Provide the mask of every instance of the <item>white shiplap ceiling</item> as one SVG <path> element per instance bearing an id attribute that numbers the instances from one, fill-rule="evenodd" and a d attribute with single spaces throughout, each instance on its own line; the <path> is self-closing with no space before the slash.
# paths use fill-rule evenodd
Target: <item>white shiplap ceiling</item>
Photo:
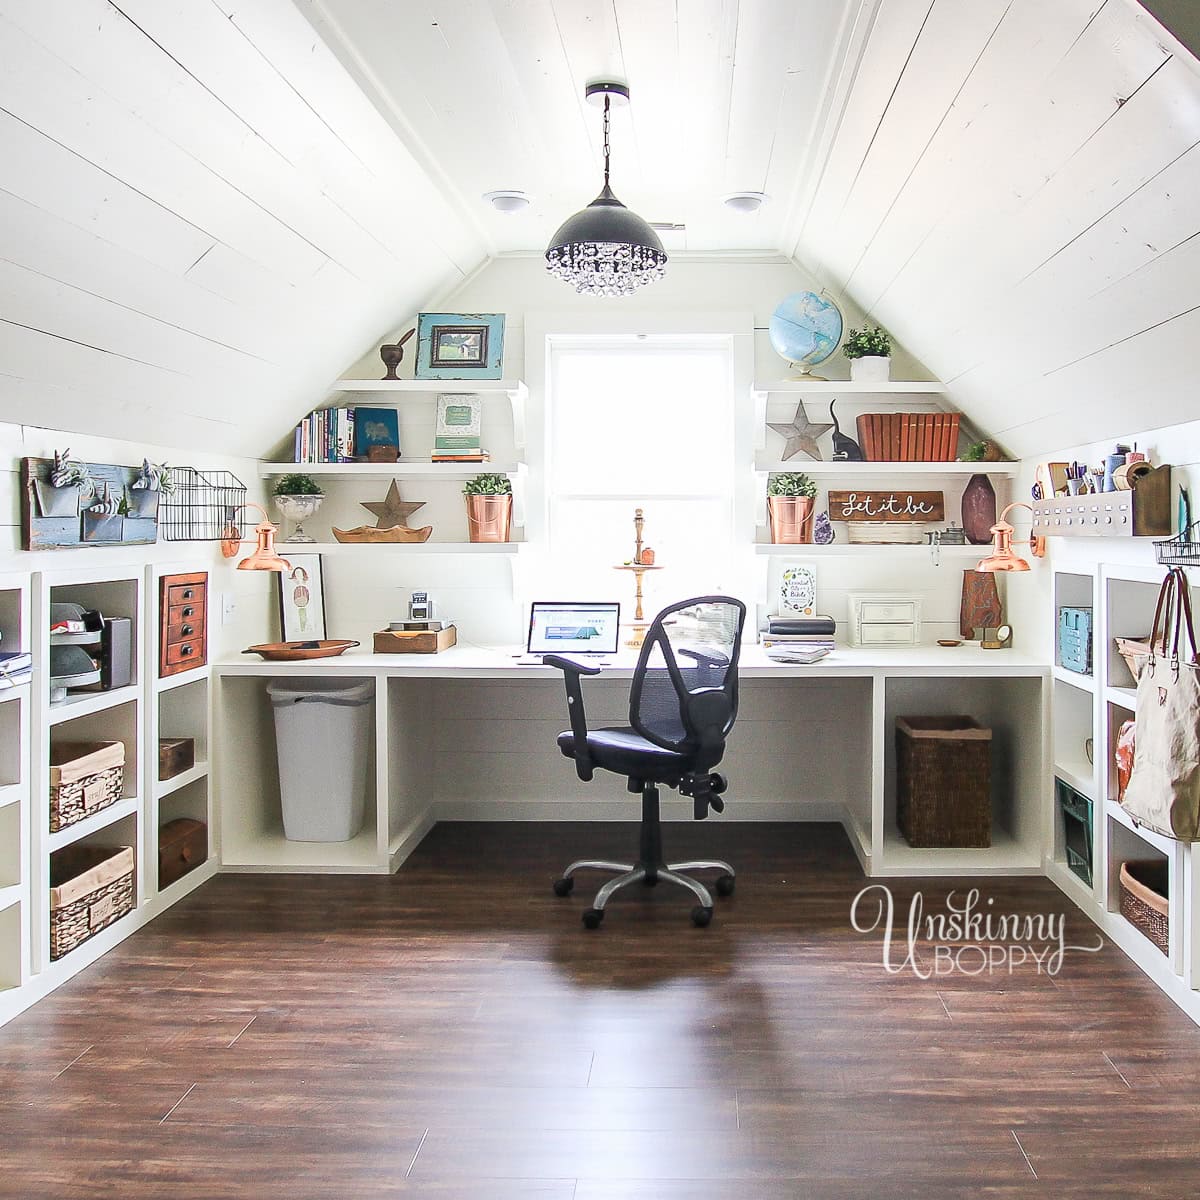
<path id="1" fill-rule="evenodd" d="M 668 249 L 699 251 L 779 248 L 806 195 L 828 110 L 861 7 L 860 0 L 410 0 L 296 0 L 298 4 L 425 166 L 457 196 L 464 217 L 478 226 L 493 252 L 543 249 L 556 227 L 595 196 L 601 183 L 601 112 L 582 98 L 586 81 L 608 77 L 628 82 L 633 98 L 613 116 L 613 187 L 620 199 L 649 221 L 684 224 L 687 232 L 667 237 Z M 531 207 L 515 217 L 497 214 L 480 199 L 484 192 L 518 188 L 533 197 Z M 764 191 L 770 199 L 757 214 L 741 217 L 723 206 L 722 196 L 735 191 Z"/>

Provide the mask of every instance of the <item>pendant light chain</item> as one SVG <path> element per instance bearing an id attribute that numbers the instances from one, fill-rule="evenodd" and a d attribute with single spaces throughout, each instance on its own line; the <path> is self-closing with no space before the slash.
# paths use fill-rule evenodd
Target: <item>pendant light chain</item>
<path id="1" fill-rule="evenodd" d="M 605 94 L 604 101 L 603 136 L 604 170 L 604 182 L 606 189 L 610 184 L 610 97 Z"/>

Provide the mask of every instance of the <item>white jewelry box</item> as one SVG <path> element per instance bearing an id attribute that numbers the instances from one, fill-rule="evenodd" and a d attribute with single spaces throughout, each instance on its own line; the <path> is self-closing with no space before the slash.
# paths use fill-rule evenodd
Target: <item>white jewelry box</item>
<path id="1" fill-rule="evenodd" d="M 857 646 L 914 646 L 921 643 L 921 597 L 915 594 L 895 593 L 850 593 L 848 597 L 849 623 L 851 644 Z"/>

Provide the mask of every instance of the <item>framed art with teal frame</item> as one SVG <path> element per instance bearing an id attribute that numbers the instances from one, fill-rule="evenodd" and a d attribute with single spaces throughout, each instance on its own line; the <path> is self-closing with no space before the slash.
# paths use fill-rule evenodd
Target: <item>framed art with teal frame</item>
<path id="1" fill-rule="evenodd" d="M 418 351 L 414 371 L 415 377 L 421 379 L 498 379 L 502 377 L 505 314 L 472 314 L 420 313 L 418 320 Z"/>

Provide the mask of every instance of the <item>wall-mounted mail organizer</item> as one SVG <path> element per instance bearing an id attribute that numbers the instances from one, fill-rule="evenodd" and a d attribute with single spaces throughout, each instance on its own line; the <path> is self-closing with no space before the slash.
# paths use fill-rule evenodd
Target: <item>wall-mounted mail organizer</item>
<path id="1" fill-rule="evenodd" d="M 1169 464 L 1164 464 L 1135 480 L 1130 490 L 1061 497 L 1032 502 L 1032 536 L 1104 536 L 1108 537 L 1141 536 L 1165 537 L 1172 534 L 1171 469 Z"/>
<path id="2" fill-rule="evenodd" d="M 54 464 L 52 459 L 24 458 L 21 464 L 21 511 L 23 548 L 28 551 L 100 546 L 152 544 L 157 541 L 160 491 L 132 486 L 142 475 L 141 468 L 106 464 L 84 463 L 90 482 L 56 486 L 49 481 Z"/>

